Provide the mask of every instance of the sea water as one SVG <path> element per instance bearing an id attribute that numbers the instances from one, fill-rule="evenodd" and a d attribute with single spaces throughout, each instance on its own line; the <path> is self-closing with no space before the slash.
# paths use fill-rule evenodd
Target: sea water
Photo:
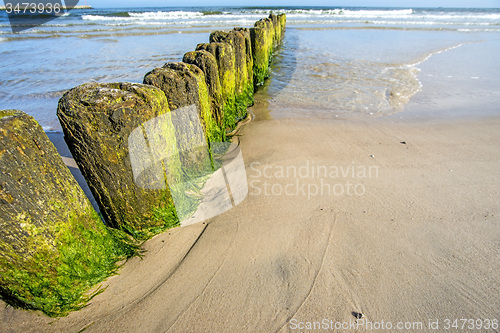
<path id="1" fill-rule="evenodd" d="M 356 118 L 378 117 L 403 112 L 416 102 L 431 109 L 440 105 L 439 100 L 460 101 L 457 106 L 464 107 L 464 103 L 491 104 L 499 101 L 500 73 L 500 9 L 352 8 L 264 8 L 191 7 L 187 8 L 134 8 L 73 10 L 64 16 L 37 27 L 17 33 L 12 32 L 6 13 L 0 11 L 0 109 L 15 108 L 33 115 L 46 130 L 60 130 L 56 115 L 57 101 L 66 90 L 86 82 L 141 82 L 147 72 L 168 62 L 181 61 L 183 54 L 194 49 L 198 43 L 207 42 L 211 31 L 228 30 L 236 26 L 251 27 L 256 20 L 268 16 L 270 12 L 287 14 L 287 28 L 282 46 L 274 56 L 271 76 L 265 87 L 271 117 Z"/>

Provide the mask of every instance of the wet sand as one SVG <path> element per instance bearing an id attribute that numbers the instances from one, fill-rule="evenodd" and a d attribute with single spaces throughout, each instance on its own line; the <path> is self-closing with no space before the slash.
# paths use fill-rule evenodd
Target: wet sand
<path id="1" fill-rule="evenodd" d="M 495 319 L 500 317 L 500 208 L 498 204 L 500 176 L 500 119 L 496 117 L 409 121 L 395 117 L 358 121 L 337 121 L 296 119 L 258 120 L 266 117 L 261 115 L 241 129 L 239 137 L 247 172 L 249 195 L 239 206 L 206 222 L 174 229 L 145 243 L 146 257 L 129 259 L 117 276 L 112 277 L 103 284 L 107 289 L 82 310 L 60 319 L 50 319 L 41 314 L 0 306 L 0 332 L 77 332 L 84 328 L 89 332 L 266 332 L 311 331 L 307 325 L 335 325 L 356 323 L 355 313 L 364 313 L 358 331 L 368 330 L 367 322 L 415 323 L 411 331 L 419 331 L 419 324 L 428 332 L 429 321 L 439 320 L 439 329 L 443 329 L 446 319 Z"/>

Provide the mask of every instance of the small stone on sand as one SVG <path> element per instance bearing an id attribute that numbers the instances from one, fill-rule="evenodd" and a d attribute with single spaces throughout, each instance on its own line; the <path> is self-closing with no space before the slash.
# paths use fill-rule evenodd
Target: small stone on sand
<path id="1" fill-rule="evenodd" d="M 353 315 L 356 319 L 360 319 L 364 317 L 364 314 L 360 312 L 354 312 L 352 313 Z"/>

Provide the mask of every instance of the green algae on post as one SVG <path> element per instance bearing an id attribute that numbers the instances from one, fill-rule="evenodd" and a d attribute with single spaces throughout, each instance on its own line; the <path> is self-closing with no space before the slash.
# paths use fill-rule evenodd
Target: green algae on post
<path id="1" fill-rule="evenodd" d="M 230 132 L 236 126 L 237 118 L 238 118 L 237 113 L 235 99 L 236 78 L 235 75 L 235 56 L 233 48 L 229 43 L 202 43 L 197 46 L 196 50 L 205 50 L 213 54 L 217 62 L 223 100 L 224 102 L 223 109 L 225 128 L 226 132 Z"/>
<path id="2" fill-rule="evenodd" d="M 20 111 L 14 110 L 0 110 L 0 119 L 17 114 Z"/>
<path id="3" fill-rule="evenodd" d="M 212 118 L 216 121 L 217 125 L 221 130 L 221 134 L 222 136 L 221 141 L 225 140 L 225 130 L 223 111 L 223 101 L 218 68 L 216 59 L 210 52 L 203 50 L 199 50 L 197 51 L 192 51 L 185 54 L 183 58 L 183 62 L 195 65 L 203 71 L 208 92 L 210 105 L 210 109 L 212 114 Z"/>
<path id="4" fill-rule="evenodd" d="M 104 225 L 39 124 L 30 116 L 20 111 L 10 110 L 0 112 L 0 295 L 8 304 L 29 309 L 40 310 L 50 316 L 61 316 L 80 308 L 100 290 L 88 291 L 118 269 L 117 262 L 134 254 L 134 248 L 119 240 L 116 234 Z"/>
<path id="5" fill-rule="evenodd" d="M 154 188 L 157 182 L 163 182 L 163 188 L 149 189 L 136 185 L 130 159 L 129 135 L 136 129 L 141 128 L 142 124 L 161 115 L 165 115 L 155 134 L 157 138 L 169 143 L 167 152 L 160 152 L 170 156 L 168 168 L 172 176 L 181 179 L 181 168 L 175 136 L 175 131 L 170 119 L 168 102 L 163 91 L 152 86 L 128 83 L 87 83 L 70 90 L 60 99 L 57 114 L 64 132 L 66 141 L 99 206 L 103 217 L 110 226 L 127 232 L 137 239 L 146 239 L 169 228 L 179 225 L 169 190 L 164 179 L 148 179 Z"/>
<path id="6" fill-rule="evenodd" d="M 265 25 L 257 27 L 250 28 L 251 42 L 252 46 L 253 58 L 253 66 L 254 84 L 255 86 L 262 85 L 269 74 L 269 68 L 268 68 L 270 59 L 269 57 L 268 44 L 267 42 L 268 36 Z"/>
<path id="7" fill-rule="evenodd" d="M 253 84 L 249 85 L 249 83 L 253 81 L 248 79 L 247 59 L 246 39 L 243 33 L 235 30 L 229 32 L 217 31 L 210 34 L 210 42 L 230 43 L 234 51 L 235 59 L 235 95 L 236 113 L 237 121 L 246 117 L 247 111 L 247 107 L 253 104 Z"/>
<path id="8" fill-rule="evenodd" d="M 280 35 L 282 35 L 279 37 L 283 38 L 283 35 L 286 28 L 286 14 L 282 13 L 283 14 L 279 14 L 277 17 L 280 23 L 280 27 L 281 31 Z"/>
<path id="9" fill-rule="evenodd" d="M 176 139 L 182 170 L 182 181 L 168 182 L 180 222 L 195 210 L 198 205 L 197 198 L 201 197 L 201 190 L 206 176 L 212 173 L 213 163 L 210 148 L 210 142 L 220 142 L 224 139 L 221 134 L 223 132 L 213 117 L 210 108 L 210 101 L 203 71 L 193 64 L 179 63 L 167 63 L 161 68 L 154 69 L 145 76 L 144 83 L 160 88 L 164 91 L 171 108 L 172 122 L 175 129 Z M 150 141 L 149 146 L 153 148 Z"/>
<path id="10" fill-rule="evenodd" d="M 180 62 L 178 63 L 167 63 L 161 68 L 157 68 L 146 74 L 143 83 L 151 85 L 160 88 L 166 95 L 171 111 L 191 105 L 195 105 L 203 125 L 204 133 L 209 142 L 219 142 L 223 140 L 222 131 L 212 113 L 210 109 L 210 100 L 206 83 L 205 75 L 202 70 L 195 65 Z M 185 143 L 179 141 L 181 137 L 199 135 L 196 133 L 190 133 L 190 129 L 185 128 L 181 133 L 177 128 L 177 137 L 178 147 L 182 146 L 187 147 Z M 184 139 L 189 141 L 189 138 Z"/>
<path id="11" fill-rule="evenodd" d="M 269 64 L 272 58 L 274 48 L 280 43 L 285 27 L 286 18 L 285 14 L 275 15 L 271 13 L 269 17 L 255 22 L 254 27 L 250 29 L 250 33 L 254 64 L 253 62 L 254 84 L 255 86 L 262 85 L 264 81 L 269 75 Z"/>
<path id="12" fill-rule="evenodd" d="M 250 30 L 247 28 L 236 27 L 234 30 L 240 32 L 244 36 L 245 40 L 245 51 L 246 55 L 245 56 L 247 72 L 247 85 L 246 89 L 248 98 L 248 106 L 252 106 L 254 103 L 254 86 L 253 63 L 252 47 L 251 43 Z"/>
<path id="13" fill-rule="evenodd" d="M 286 14 L 281 14 L 277 16 L 275 14 L 271 13 L 268 18 L 272 21 L 274 28 L 274 44 L 276 48 L 280 43 L 282 39 L 283 35 L 284 27 L 284 23 L 282 19 L 282 16 Z"/>

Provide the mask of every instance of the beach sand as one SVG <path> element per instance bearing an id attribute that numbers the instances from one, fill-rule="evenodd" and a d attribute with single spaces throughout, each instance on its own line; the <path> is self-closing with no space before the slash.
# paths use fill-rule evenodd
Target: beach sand
<path id="1" fill-rule="evenodd" d="M 499 319 L 500 299 L 500 204 L 500 149 L 499 117 L 422 120 L 406 120 L 396 116 L 360 121 L 307 120 L 301 119 L 259 120 L 266 117 L 261 115 L 241 129 L 238 137 L 247 169 L 249 195 L 239 206 L 206 222 L 171 230 L 148 241 L 144 246 L 148 250 L 144 258 L 133 258 L 124 265 L 119 275 L 111 277 L 102 285 L 108 288 L 92 300 L 86 308 L 59 319 L 0 305 L 0 332 L 77 332 L 85 328 L 87 332 L 287 332 L 311 324 L 356 323 L 355 313 L 363 313 L 365 322 L 415 325 L 410 331 L 430 331 L 428 324 L 438 319 L 441 332 L 446 319 Z M 316 177 L 312 175 L 313 166 L 337 170 L 341 174 Z M 315 192 L 313 184 L 322 185 L 321 181 L 334 185 L 337 193 Z M 359 331 L 369 330 L 370 326 L 358 326 Z M 296 184 L 305 184 L 302 192 Z M 282 178 L 281 169 L 289 170 Z M 264 181 L 269 185 L 265 196 Z M 347 181 L 352 184 L 349 196 Z"/>

